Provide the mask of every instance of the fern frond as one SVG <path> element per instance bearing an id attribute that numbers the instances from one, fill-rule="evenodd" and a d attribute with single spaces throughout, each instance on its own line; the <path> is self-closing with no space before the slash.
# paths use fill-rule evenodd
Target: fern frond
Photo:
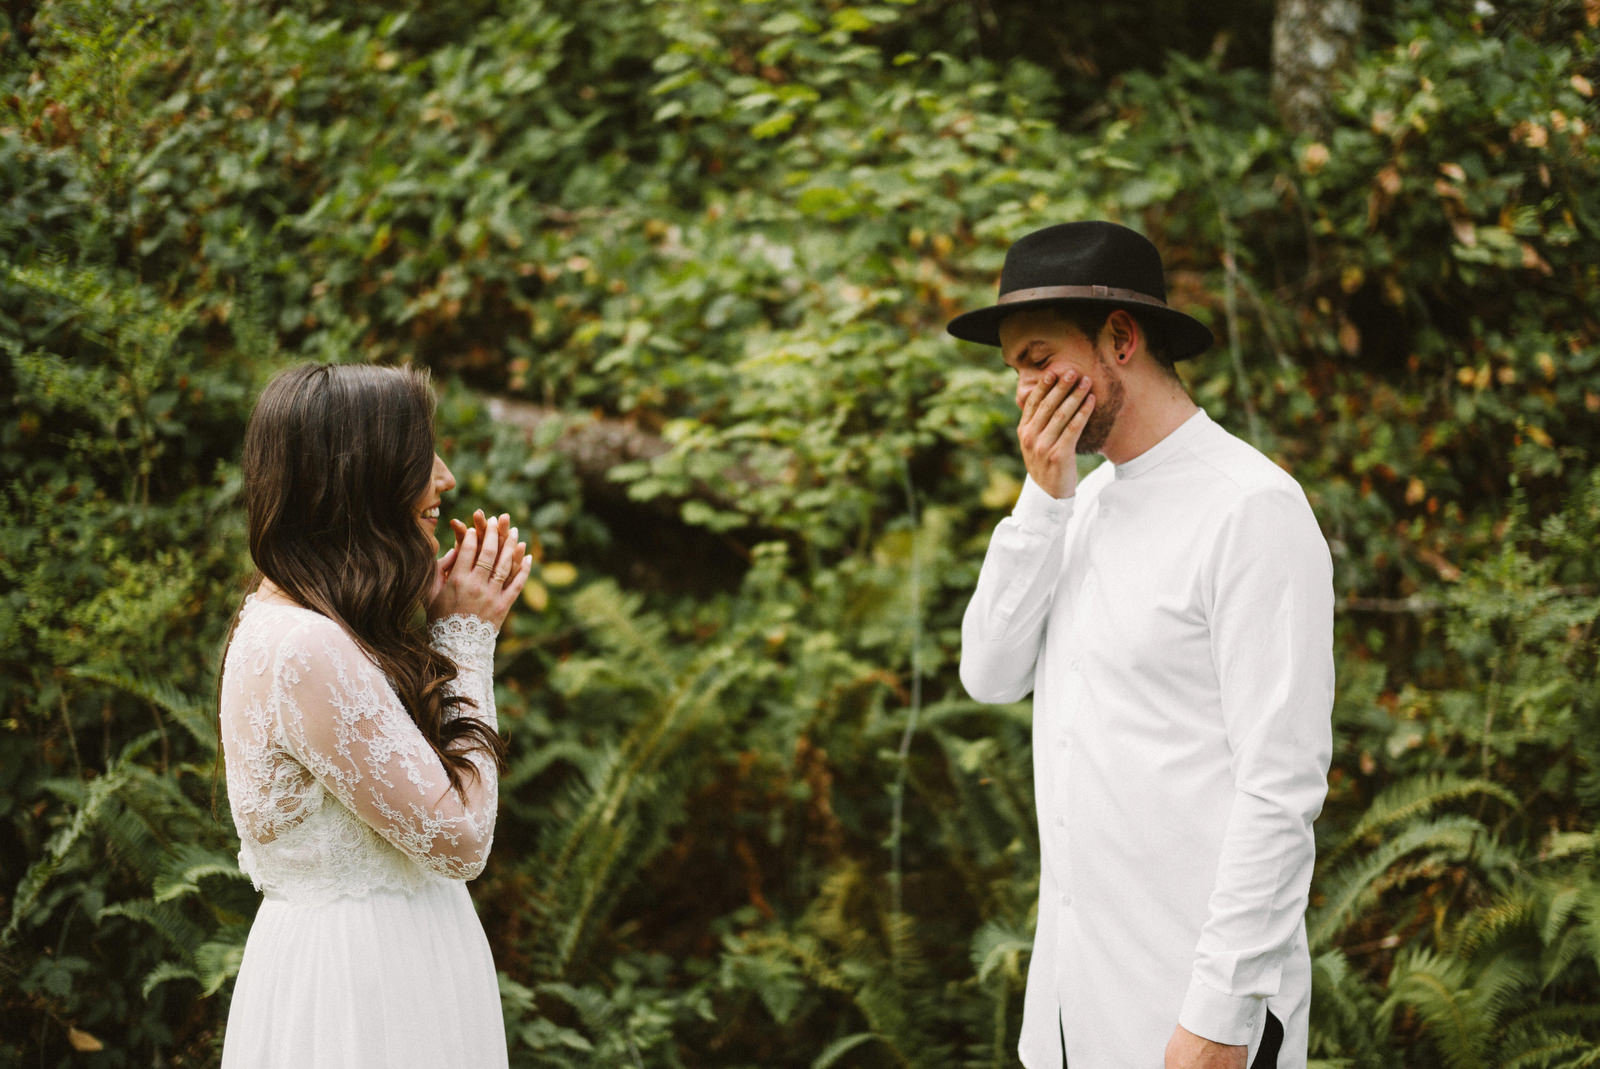
<path id="1" fill-rule="evenodd" d="M 1031 709 L 1027 701 L 1000 705 L 984 705 L 966 698 L 947 698 L 924 706 L 919 713 L 919 730 L 944 729 L 959 737 L 963 723 L 968 724 L 969 733 L 977 725 L 1009 724 L 1025 729 L 1030 728 L 1032 721 Z M 898 738 L 904 727 L 903 717 L 891 716 L 871 723 L 864 733 L 864 738 L 873 742 L 882 742 Z"/>
<path id="2" fill-rule="evenodd" d="M 592 1034 L 603 1034 L 616 1028 L 620 1024 L 615 1006 L 598 991 L 590 988 L 581 988 L 559 981 L 540 983 L 536 988 L 540 994 L 552 996 L 565 1003 L 577 1012 L 580 1019 Z"/>
<path id="3" fill-rule="evenodd" d="M 160 903 L 176 898 L 199 893 L 199 882 L 207 876 L 217 876 L 241 880 L 249 879 L 241 870 L 236 856 L 196 843 L 179 843 L 169 848 L 152 886 L 153 901 Z"/>
<path id="4" fill-rule="evenodd" d="M 1564 977 L 1580 962 L 1585 963 L 1592 969 L 1595 963 L 1586 933 L 1577 925 L 1561 932 L 1553 942 L 1547 942 L 1541 960 L 1541 988 L 1548 988 Z"/>
<path id="5" fill-rule="evenodd" d="M 1504 786 L 1489 780 L 1448 775 L 1434 775 L 1408 778 L 1392 786 L 1377 796 L 1357 823 L 1322 859 L 1323 866 L 1332 864 L 1364 842 L 1373 841 L 1384 831 L 1428 814 L 1443 805 L 1482 795 L 1494 798 L 1513 808 L 1519 803 L 1517 797 Z"/>
<path id="6" fill-rule="evenodd" d="M 972 740 L 937 729 L 925 731 L 936 739 L 945 755 L 945 774 L 956 793 L 956 804 L 951 804 L 925 790 L 918 791 L 937 805 L 932 814 L 939 820 L 944 845 L 956 858 L 970 858 L 974 877 L 999 865 L 1009 866 L 1013 851 L 1019 842 L 1031 847 L 1036 830 L 1032 808 L 1019 804 L 1031 779 L 1031 767 L 1022 767 L 1003 752 L 992 735 Z M 912 778 L 920 787 L 921 777 Z"/>
<path id="7" fill-rule="evenodd" d="M 180 980 L 188 980 L 199 983 L 199 974 L 192 966 L 169 960 L 161 962 L 147 974 L 141 987 L 141 996 L 148 1000 L 152 991 L 163 983 Z"/>
<path id="8" fill-rule="evenodd" d="M 1372 984 L 1351 966 L 1343 951 L 1333 948 L 1313 960 L 1313 996 L 1311 1008 L 1311 1048 L 1313 1052 L 1338 1051 L 1352 1055 L 1351 1064 L 1381 1064 L 1381 1050 L 1386 1046 L 1388 1018 L 1379 1012 L 1379 1002 Z"/>
<path id="9" fill-rule="evenodd" d="M 625 676 L 641 686 L 659 691 L 670 687 L 676 675 L 675 666 L 663 651 L 673 647 L 666 623 L 658 617 L 641 612 L 643 598 L 637 594 L 623 592 L 613 581 L 591 583 L 576 594 L 572 601 L 572 609 L 586 631 L 602 648 L 606 662 L 624 670 Z"/>
<path id="10" fill-rule="evenodd" d="M 861 1032 L 835 1040 L 826 1047 L 811 1063 L 811 1069 L 829 1069 L 844 1055 L 862 1044 L 873 1041 L 876 1037 L 871 1032 Z"/>
<path id="11" fill-rule="evenodd" d="M 1557 934 L 1567 926 L 1568 922 L 1583 903 L 1586 891 L 1592 895 L 1598 890 L 1593 884 L 1583 884 L 1567 883 L 1552 889 L 1548 897 L 1546 914 L 1541 923 L 1540 934 L 1543 944 L 1550 945 L 1555 941 Z"/>
<path id="12" fill-rule="evenodd" d="M 942 1049 L 924 1029 L 923 1022 L 932 1019 L 933 986 L 928 980 L 928 969 L 913 938 L 917 931 L 914 919 L 875 909 L 874 903 L 881 898 L 867 874 L 855 863 L 845 862 L 827 874 L 801 926 L 810 934 L 783 932 L 746 935 L 740 943 L 746 952 L 775 953 L 789 959 L 812 984 L 846 995 L 892 1062 L 907 1067 L 945 1063 Z M 877 939 L 872 925 L 861 924 L 863 913 L 876 913 Z"/>
<path id="13" fill-rule="evenodd" d="M 8 945 L 45 887 L 60 869 L 69 855 L 113 805 L 114 799 L 133 775 L 136 759 L 160 737 L 153 731 L 131 740 L 104 774 L 88 782 L 86 786 L 73 783 L 81 792 L 82 800 L 69 823 L 54 834 L 46 845 L 43 855 L 28 867 L 12 896 L 11 916 L 4 930 L 0 932 L 0 946 Z"/>
<path id="14" fill-rule="evenodd" d="M 223 929 L 217 934 L 223 937 L 205 942 L 194 950 L 194 959 L 196 978 L 200 985 L 202 997 L 209 997 L 221 990 L 223 984 L 237 975 L 242 961 L 249 926 L 236 926 L 230 929 Z"/>
<path id="15" fill-rule="evenodd" d="M 1553 1007 L 1541 1007 L 1520 1016 L 1506 1026 L 1497 1052 L 1506 1069 L 1534 1069 L 1546 1066 L 1565 1066 L 1573 1064 L 1572 1058 L 1600 1050 L 1594 1036 L 1600 1028 L 1600 1006 L 1566 1004 Z"/>
<path id="16" fill-rule="evenodd" d="M 780 1025 L 788 1025 L 805 989 L 797 966 L 791 956 L 767 952 L 768 948 L 750 944 L 744 939 L 730 938 L 721 965 L 721 974 L 724 987 L 753 991 L 771 1016 Z"/>
<path id="17" fill-rule="evenodd" d="M 200 945 L 206 933 L 173 903 L 157 903 L 148 899 L 134 899 L 105 906 L 97 916 L 97 921 L 114 916 L 122 916 L 146 925 L 158 934 L 187 961 L 191 959 L 191 949 Z"/>
<path id="18" fill-rule="evenodd" d="M 197 699 L 168 682 L 143 675 L 90 665 L 71 668 L 69 673 L 78 678 L 118 689 L 144 701 L 170 716 L 190 735 L 206 754 L 214 754 L 219 744 L 218 727 L 210 701 Z"/>
<path id="19" fill-rule="evenodd" d="M 1600 1004 L 1567 1002 L 1553 1005 L 1540 1004 L 1518 1016 L 1515 1020 L 1508 1023 L 1506 1031 L 1508 1035 L 1517 1030 L 1545 1031 L 1568 1030 L 1587 1030 L 1591 1032 L 1600 1032 Z"/>
<path id="20" fill-rule="evenodd" d="M 1391 973 L 1386 1009 L 1396 1004 L 1408 1005 L 1414 1009 L 1425 1023 L 1427 1033 L 1449 1069 L 1486 1069 L 1485 1056 L 1488 1038 L 1488 1025 L 1479 1016 L 1470 998 L 1469 972 L 1464 962 L 1424 949 L 1402 954 Z"/>
<path id="21" fill-rule="evenodd" d="M 1543 904 L 1531 888 L 1519 888 L 1487 905 L 1474 910 L 1461 919 L 1457 926 L 1452 942 L 1452 950 L 1464 957 L 1471 957 L 1486 945 L 1499 941 L 1519 928 L 1537 929 L 1543 910 Z"/>
<path id="22" fill-rule="evenodd" d="M 1489 833 L 1479 821 L 1465 815 L 1453 815 L 1406 827 L 1398 836 L 1384 842 L 1368 856 L 1349 863 L 1331 877 L 1320 880 L 1322 902 L 1308 917 L 1308 936 L 1313 954 L 1323 950 L 1389 887 L 1386 877 L 1399 860 L 1416 851 L 1429 850 L 1446 860 L 1460 862 L 1493 846 Z"/>
<path id="23" fill-rule="evenodd" d="M 677 754 L 706 724 L 715 722 L 723 693 L 748 672 L 749 658 L 738 656 L 739 645 L 718 644 L 700 652 L 675 670 L 651 643 L 665 643 L 663 626 L 654 618 L 639 624 L 627 615 L 637 603 L 606 584 L 597 584 L 581 611 L 589 625 L 605 630 L 607 646 L 629 663 L 648 663 L 635 678 L 647 697 L 639 718 L 606 760 L 589 764 L 586 778 L 570 793 L 575 811 L 555 838 L 543 846 L 541 868 L 550 891 L 536 907 L 547 929 L 544 964 L 550 976 L 560 976 L 623 893 L 636 870 L 652 856 L 653 847 L 682 812 L 684 787 L 697 765 L 677 763 Z"/>
<path id="24" fill-rule="evenodd" d="M 982 984 L 998 971 L 1009 979 L 1020 982 L 1023 978 L 1021 964 L 1023 958 L 1031 953 L 1033 942 L 1032 934 L 992 918 L 981 926 L 972 939 L 971 958 L 978 981 Z"/>
<path id="25" fill-rule="evenodd" d="M 1477 970 L 1472 979 L 1471 998 L 1482 1021 L 1498 1032 L 1512 1008 L 1525 995 L 1539 991 L 1539 975 L 1536 962 L 1521 953 L 1508 953 L 1496 957 L 1485 966 Z"/>

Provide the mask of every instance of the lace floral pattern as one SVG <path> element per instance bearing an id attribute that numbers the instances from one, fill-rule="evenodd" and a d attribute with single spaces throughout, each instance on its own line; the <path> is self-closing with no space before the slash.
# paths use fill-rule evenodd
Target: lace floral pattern
<path id="1" fill-rule="evenodd" d="M 439 879 L 468 880 L 481 873 L 491 848 L 499 787 L 492 759 L 473 755 L 479 775 L 467 779 L 464 799 L 451 789 L 443 768 L 382 674 L 338 624 L 314 612 L 287 604 L 251 599 L 243 611 L 224 665 L 221 711 L 228 794 L 241 844 L 240 866 L 267 895 L 304 901 L 363 894 L 379 889 L 412 890 Z M 453 616 L 430 625 L 430 641 L 459 666 L 453 690 L 477 703 L 471 714 L 496 726 L 492 673 L 495 628 L 477 617 Z"/>

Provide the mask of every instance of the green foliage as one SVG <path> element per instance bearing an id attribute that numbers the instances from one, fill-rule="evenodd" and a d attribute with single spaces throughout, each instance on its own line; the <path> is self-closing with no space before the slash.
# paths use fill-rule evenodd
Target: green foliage
<path id="1" fill-rule="evenodd" d="M 538 593 L 500 637 L 499 700 L 512 749 L 494 863 L 473 890 L 497 955 L 514 1065 L 1012 1065 L 1038 878 L 1026 707 L 977 707 L 956 682 L 960 616 L 990 531 L 1020 487 L 1005 369 L 941 336 L 952 312 L 988 300 L 1006 243 L 1043 222 L 1096 215 L 1136 224 L 1164 248 L 1174 300 L 1214 326 L 1220 347 L 1184 373 L 1207 411 L 1295 471 L 1330 537 L 1340 599 L 1336 749 L 1309 926 L 1315 957 L 1312 1052 L 1319 1066 L 1577 1066 L 1598 1061 L 1600 707 L 1594 626 L 1600 613 L 1600 328 L 1593 319 L 1600 237 L 1592 11 L 1578 3 L 1504 3 L 1488 14 L 1403 1 L 1373 18 L 1324 143 L 1292 138 L 1267 108 L 1263 5 L 1141 8 L 1138 41 L 1156 24 L 1173 53 L 1130 45 L 1132 7 L 1069 11 L 840 0 L 477 0 L 465 5 L 50 0 L 0 22 L 0 856 L 23 860 L 0 879 L 0 1059 L 64 1066 L 92 1041 L 105 1065 L 213 1063 L 255 894 L 238 875 L 216 764 L 215 661 L 247 573 L 235 458 L 250 396 L 289 359 L 415 361 L 436 371 L 440 437 L 464 506 L 512 512 L 539 543 Z M 660 445 L 598 466 L 571 442 L 598 414 Z M 486 393 L 538 406 L 550 416 L 532 438 L 492 421 Z"/>
<path id="2" fill-rule="evenodd" d="M 1403 1041 L 1445 1066 L 1584 1065 L 1600 1043 L 1593 993 L 1600 974 L 1600 944 L 1592 936 L 1597 896 L 1593 795 L 1576 787 L 1594 776 L 1596 643 L 1600 595 L 1591 554 L 1572 552 L 1600 534 L 1600 473 L 1592 473 L 1563 510 L 1535 524 L 1520 505 L 1506 518 L 1501 551 L 1481 561 L 1449 591 L 1443 636 L 1455 683 L 1426 694 L 1426 763 L 1480 771 L 1483 778 L 1419 773 L 1398 776 L 1323 853 L 1308 927 L 1314 948 L 1344 945 L 1321 953 L 1313 1049 L 1376 1065 L 1389 1045 Z M 1358 953 L 1373 963 L 1365 979 L 1352 972 L 1350 955 Z M 1445 806 L 1473 811 L 1440 815 Z"/>

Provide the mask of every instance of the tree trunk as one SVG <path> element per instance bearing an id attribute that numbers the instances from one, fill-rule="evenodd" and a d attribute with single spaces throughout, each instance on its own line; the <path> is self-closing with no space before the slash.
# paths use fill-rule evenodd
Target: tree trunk
<path id="1" fill-rule="evenodd" d="M 1361 0 L 1277 0 L 1272 39 L 1272 98 L 1282 120 L 1292 133 L 1325 136 L 1329 127 L 1333 94 L 1339 77 L 1349 69 L 1354 56 L 1362 15 Z"/>

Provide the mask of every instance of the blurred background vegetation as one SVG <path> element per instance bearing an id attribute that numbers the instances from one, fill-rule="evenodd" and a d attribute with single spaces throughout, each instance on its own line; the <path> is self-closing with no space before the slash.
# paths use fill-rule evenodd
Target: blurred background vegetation
<path id="1" fill-rule="evenodd" d="M 212 1065 L 256 894 L 240 876 L 216 759 L 214 684 L 219 646 L 247 579 L 236 457 L 251 398 L 272 372 L 298 359 L 411 362 L 431 367 L 441 388 L 441 450 L 461 480 L 454 511 L 507 510 L 537 536 L 542 565 L 500 643 L 499 702 L 513 754 L 493 860 L 472 891 L 498 957 L 514 1066 L 1012 1066 L 1037 882 L 1026 706 L 977 707 L 957 683 L 958 624 L 986 543 L 1020 486 L 1007 374 L 992 355 L 942 335 L 952 313 L 988 301 L 1006 244 L 1046 222 L 1105 216 L 1142 229 L 1164 250 L 1175 302 L 1213 325 L 1220 345 L 1184 371 L 1198 401 L 1302 480 L 1334 552 L 1338 592 L 1336 750 L 1309 923 L 1317 971 L 1311 1057 L 1321 1067 L 1600 1065 L 1600 715 L 1595 626 L 1600 610 L 1600 156 L 1596 0 L 1371 0 L 1334 50 L 1272 35 L 1304 0 L 1067 5 L 1039 0 L 466 0 L 452 5 L 354 0 L 7 0 L 0 8 L 0 1064 Z M 1328 55 L 1331 65 L 1308 111 L 1274 93 L 1284 64 Z"/>

